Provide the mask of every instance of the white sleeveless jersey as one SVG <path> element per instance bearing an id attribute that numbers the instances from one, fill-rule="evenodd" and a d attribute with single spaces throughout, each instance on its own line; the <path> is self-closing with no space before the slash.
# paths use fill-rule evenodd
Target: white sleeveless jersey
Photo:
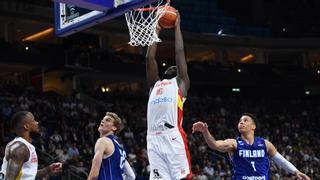
<path id="1" fill-rule="evenodd" d="M 16 142 L 21 142 L 27 146 L 29 150 L 30 155 L 28 161 L 25 162 L 22 167 L 16 180 L 34 180 L 36 177 L 37 172 L 38 168 L 38 159 L 35 148 L 34 146 L 24 139 L 20 137 L 17 137 L 12 141 L 7 144 L 5 151 L 5 156 L 3 159 L 3 163 L 1 169 L 1 173 L 3 173 L 5 178 L 5 176 L 7 168 L 8 161 L 6 159 L 7 153 L 8 155 L 9 146 Z"/>
<path id="2" fill-rule="evenodd" d="M 183 107 L 184 99 L 181 94 L 180 90 L 179 90 L 176 78 L 170 79 L 165 79 L 157 81 L 154 86 L 151 92 L 149 97 L 147 114 L 148 132 L 163 130 L 165 128 L 164 124 L 167 123 L 171 125 L 175 128 L 182 128 L 183 114 Z"/>

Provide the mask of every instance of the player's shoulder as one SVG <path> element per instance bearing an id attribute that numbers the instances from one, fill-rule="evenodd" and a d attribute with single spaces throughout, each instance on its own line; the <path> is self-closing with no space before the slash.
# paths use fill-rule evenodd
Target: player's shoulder
<path id="1" fill-rule="evenodd" d="M 14 142 L 8 147 L 8 158 L 14 158 L 23 159 L 27 160 L 29 157 L 29 155 L 30 153 L 28 148 L 27 145 L 22 142 L 18 141 Z"/>
<path id="2" fill-rule="evenodd" d="M 112 139 L 110 137 L 104 136 L 105 137 L 101 137 L 97 140 L 96 144 L 100 144 L 107 145 L 113 144 Z"/>
<path id="3" fill-rule="evenodd" d="M 264 141 L 267 151 L 272 150 L 276 150 L 275 145 L 274 147 L 273 143 L 266 139 L 264 139 Z"/>
<path id="4" fill-rule="evenodd" d="M 229 138 L 224 140 L 231 142 L 236 142 L 238 140 L 233 138 Z"/>
<path id="5" fill-rule="evenodd" d="M 26 144 L 20 141 L 14 141 L 16 142 L 12 142 L 9 146 L 9 150 L 12 151 L 29 151 L 29 150 Z"/>
<path id="6" fill-rule="evenodd" d="M 273 147 L 273 144 L 267 139 L 263 139 L 264 143 L 265 141 L 266 146 L 268 146 L 272 145 Z"/>
<path id="7" fill-rule="evenodd" d="M 237 138 L 233 139 L 235 144 L 235 147 L 238 148 L 238 146 L 245 146 L 246 144 L 244 140 L 240 137 L 235 137 Z"/>
<path id="8" fill-rule="evenodd" d="M 237 139 L 231 138 L 227 139 L 224 140 L 230 144 L 235 148 L 237 147 Z"/>
<path id="9" fill-rule="evenodd" d="M 244 140 L 240 137 L 236 137 L 234 140 L 236 144 L 237 143 L 241 145 L 244 144 Z"/>

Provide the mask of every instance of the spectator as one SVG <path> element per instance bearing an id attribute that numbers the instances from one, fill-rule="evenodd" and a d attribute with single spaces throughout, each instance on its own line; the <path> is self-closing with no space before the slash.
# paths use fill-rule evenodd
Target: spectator
<path id="1" fill-rule="evenodd" d="M 77 159 L 77 158 L 79 155 L 79 151 L 77 147 L 77 145 L 74 141 L 69 148 L 68 151 L 68 155 L 69 157 Z"/>
<path id="2" fill-rule="evenodd" d="M 190 134 L 192 123 L 199 120 L 215 125 L 209 130 L 216 133 L 217 138 L 236 137 L 237 133 L 232 124 L 237 121 L 240 112 L 253 110 L 263 123 L 257 132 L 259 136 L 267 137 L 277 146 L 279 151 L 293 162 L 300 169 L 305 170 L 312 179 L 320 179 L 320 172 L 318 146 L 320 138 L 318 118 L 320 120 L 319 98 L 293 97 L 280 99 L 271 97 L 246 97 L 227 95 L 217 97 L 205 94 L 197 95 L 191 93 L 185 105 L 184 126 L 188 137 L 188 141 L 191 152 L 191 158 L 195 176 L 201 176 L 206 175 L 209 180 L 213 171 L 213 179 L 227 179 L 231 177 L 228 155 L 222 153 L 209 151 L 206 145 L 199 140 L 201 136 Z M 145 103 L 147 100 L 144 92 L 132 93 L 110 93 L 99 96 L 99 100 L 103 100 L 107 106 L 75 100 L 71 98 L 66 101 L 64 97 L 58 96 L 53 98 L 42 93 L 37 93 L 31 90 L 24 94 L 25 88 L 18 85 L 4 85 L 0 83 L 1 94 L 10 97 L 10 100 L 2 100 L 0 105 L 2 117 L 0 123 L 3 128 L 7 128 L 6 110 L 15 112 L 20 109 L 20 104 L 27 104 L 29 109 L 34 109 L 41 122 L 41 141 L 39 141 L 38 149 L 47 152 L 52 151 L 52 155 L 61 161 L 66 163 L 70 158 L 73 165 L 88 168 L 93 155 L 94 143 L 97 137 L 95 131 L 100 120 L 96 115 L 105 113 L 106 109 L 122 114 L 129 128 L 119 135 L 128 153 L 128 161 L 135 169 L 138 178 L 147 179 L 149 173 L 145 139 L 146 135 L 146 123 L 145 119 L 146 109 Z M 292 178 L 281 171 L 276 171 L 277 167 L 271 161 L 270 172 L 272 178 L 283 177 L 287 179 Z M 5 144 L 10 139 L 8 134 L 4 134 L 1 144 Z M 69 142 L 76 142 L 64 148 L 61 144 L 69 144 Z M 73 118 L 69 115 L 74 111 Z"/>
<path id="3" fill-rule="evenodd" d="M 54 132 L 50 137 L 50 138 L 53 142 L 57 144 L 61 142 L 62 142 L 62 138 L 60 134 L 59 135 L 58 130 L 54 130 Z"/>
<path id="4" fill-rule="evenodd" d="M 206 161 L 206 164 L 203 170 L 205 175 L 206 175 L 210 178 L 208 179 L 212 179 L 214 175 L 214 168 L 212 167 L 212 163 L 210 161 Z"/>

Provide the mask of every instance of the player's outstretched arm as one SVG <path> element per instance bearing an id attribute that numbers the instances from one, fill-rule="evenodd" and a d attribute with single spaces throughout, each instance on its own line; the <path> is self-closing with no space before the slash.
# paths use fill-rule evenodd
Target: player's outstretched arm
<path id="1" fill-rule="evenodd" d="M 124 166 L 124 170 L 125 178 L 123 179 L 128 180 L 135 180 L 136 177 L 133 170 L 130 165 L 128 161 L 126 159 Z"/>
<path id="2" fill-rule="evenodd" d="M 275 163 L 286 171 L 287 173 L 296 175 L 298 178 L 299 179 L 306 180 L 310 180 L 310 178 L 305 174 L 301 172 L 290 162 L 286 159 L 279 153 L 278 152 L 275 147 L 270 141 L 266 140 L 265 141 L 266 145 L 268 154 Z"/>
<path id="3" fill-rule="evenodd" d="M 39 178 L 43 177 L 47 175 L 52 175 L 58 173 L 62 171 L 62 163 L 58 162 L 57 163 L 53 163 L 50 165 L 37 171 L 37 173 L 36 177 Z"/>
<path id="4" fill-rule="evenodd" d="M 99 176 L 100 169 L 103 157 L 103 156 L 107 151 L 106 156 L 109 152 L 113 152 L 114 150 L 114 146 L 110 139 L 103 137 L 98 139 L 95 145 L 95 154 L 93 159 L 91 169 L 88 178 L 88 180 L 97 180 Z"/>
<path id="5" fill-rule="evenodd" d="M 180 27 L 180 15 L 177 10 L 177 17 L 175 25 L 175 58 L 177 69 L 178 81 L 179 87 L 181 91 L 183 97 L 186 97 L 187 95 L 188 90 L 190 86 L 190 81 L 189 79 L 187 65 L 185 57 L 184 48 L 184 44 L 182 35 Z"/>
<path id="6" fill-rule="evenodd" d="M 5 179 L 8 180 L 15 180 L 18 176 L 21 169 L 23 165 L 29 158 L 30 154 L 29 150 L 26 145 L 20 142 L 16 142 L 9 147 L 7 159 L 8 163 L 6 172 L 6 176 Z"/>
<path id="7" fill-rule="evenodd" d="M 152 88 L 156 81 L 157 82 L 159 79 L 159 74 L 157 62 L 155 56 L 156 58 L 157 46 L 157 42 L 155 42 L 150 46 L 148 47 L 146 55 L 146 71 L 147 83 L 149 88 Z M 156 30 L 158 35 L 159 35 L 161 28 L 158 24 Z"/>
<path id="8" fill-rule="evenodd" d="M 207 123 L 200 122 L 196 122 L 195 124 L 194 122 L 192 129 L 192 133 L 199 132 L 201 132 L 202 133 L 204 137 L 206 142 L 210 148 L 221 152 L 233 152 L 236 148 L 236 141 L 235 139 L 217 140 L 210 134 Z"/>

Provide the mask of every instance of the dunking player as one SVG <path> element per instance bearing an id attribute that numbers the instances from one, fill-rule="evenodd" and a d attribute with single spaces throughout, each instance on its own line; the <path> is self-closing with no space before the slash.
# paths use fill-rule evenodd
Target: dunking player
<path id="1" fill-rule="evenodd" d="M 193 124 L 193 133 L 198 131 L 202 133 L 209 147 L 215 150 L 222 152 L 228 152 L 230 158 L 233 166 L 233 180 L 241 180 L 245 179 L 250 180 L 268 180 L 269 170 L 269 161 L 268 156 L 279 166 L 285 170 L 286 172 L 297 176 L 298 179 L 304 179 L 309 180 L 310 178 L 306 175 L 302 173 L 291 163 L 287 160 L 279 153 L 277 151 L 274 145 L 269 141 L 259 137 L 254 136 L 255 130 L 257 126 L 257 121 L 255 116 L 249 113 L 244 113 L 241 117 L 238 125 L 238 129 L 241 135 L 242 136 L 235 139 L 217 140 L 212 136 L 208 130 L 208 124 L 201 122 L 197 122 Z"/>
<path id="2" fill-rule="evenodd" d="M 166 70 L 161 79 L 159 76 L 157 62 L 155 58 L 157 47 L 157 43 L 155 43 L 149 47 L 146 56 L 146 62 L 147 82 L 150 89 L 147 114 L 148 131 L 147 140 L 147 148 L 150 167 L 150 179 L 179 180 L 177 179 L 190 178 L 192 176 L 189 152 L 187 146 L 186 135 L 182 128 L 183 114 L 183 104 L 186 98 L 190 83 L 187 71 L 187 66 L 184 51 L 182 34 L 180 28 L 180 16 L 178 15 L 174 29 L 175 33 L 175 58 L 176 66 L 171 66 Z M 157 30 L 158 35 L 160 31 L 160 27 L 159 26 Z"/>
<path id="3" fill-rule="evenodd" d="M 103 119 L 101 121 L 100 125 L 98 129 L 100 136 L 95 145 L 95 153 L 94 157 L 92 161 L 92 165 L 88 180 L 121 180 L 125 178 L 127 180 L 131 180 L 135 179 L 135 175 L 129 164 L 126 160 L 126 153 L 123 148 L 118 142 L 116 138 L 115 134 L 117 134 L 122 130 L 123 126 L 121 119 L 119 118 L 117 114 L 111 112 L 107 112 Z"/>
<path id="4" fill-rule="evenodd" d="M 19 111 L 12 116 L 10 120 L 12 127 L 15 132 L 17 136 L 16 138 L 7 144 L 5 151 L 5 155 L 1 169 L 1 178 L 7 180 L 17 180 L 15 179 L 24 180 L 33 180 L 37 177 L 38 178 L 60 172 L 62 168 L 62 163 L 54 163 L 42 169 L 38 170 L 38 160 L 35 148 L 31 143 L 32 139 L 31 137 L 33 133 L 39 133 L 38 123 L 35 119 L 32 113 L 25 111 Z"/>

